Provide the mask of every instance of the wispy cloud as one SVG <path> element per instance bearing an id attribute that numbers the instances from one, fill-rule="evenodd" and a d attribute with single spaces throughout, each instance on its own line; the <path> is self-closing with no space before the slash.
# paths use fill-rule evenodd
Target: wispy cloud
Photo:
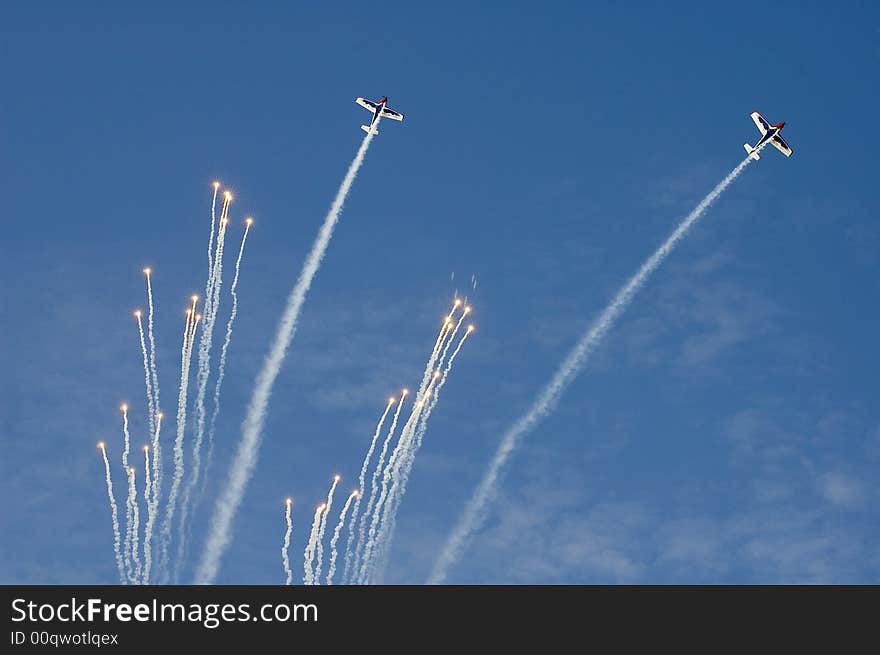
<path id="1" fill-rule="evenodd" d="M 494 524 L 482 535 L 472 551 L 476 560 L 482 562 L 496 557 L 504 562 L 505 580 L 516 583 L 560 583 L 579 581 L 635 582 L 644 576 L 646 560 L 638 537 L 648 518 L 644 509 L 637 503 L 615 502 L 599 503 L 586 512 L 575 511 L 573 507 L 559 507 L 561 498 L 545 489 L 540 496 L 527 498 L 520 494 L 504 499 L 499 507 Z M 497 570 L 477 581 L 488 581 L 501 572 Z M 474 566 L 466 567 L 473 574 Z"/>
<path id="2" fill-rule="evenodd" d="M 868 431 L 864 441 L 864 445 L 865 451 L 869 458 L 876 460 L 880 459 L 880 424 Z"/>
<path id="3" fill-rule="evenodd" d="M 839 472 L 828 472 L 820 478 L 820 486 L 821 492 L 825 499 L 834 504 L 846 508 L 857 508 L 863 504 L 866 494 L 864 484 L 858 479 Z"/>

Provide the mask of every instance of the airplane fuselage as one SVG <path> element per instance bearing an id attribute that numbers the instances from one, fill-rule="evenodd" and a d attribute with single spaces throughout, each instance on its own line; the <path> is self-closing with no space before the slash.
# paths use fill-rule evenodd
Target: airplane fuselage
<path id="1" fill-rule="evenodd" d="M 377 122 L 383 109 L 387 103 L 387 97 L 383 97 L 377 104 L 371 121 L 370 126 L 371 127 Z"/>
<path id="2" fill-rule="evenodd" d="M 773 126 L 760 138 L 758 142 L 754 147 L 755 150 L 762 147 L 766 143 L 781 131 L 781 127 Z"/>

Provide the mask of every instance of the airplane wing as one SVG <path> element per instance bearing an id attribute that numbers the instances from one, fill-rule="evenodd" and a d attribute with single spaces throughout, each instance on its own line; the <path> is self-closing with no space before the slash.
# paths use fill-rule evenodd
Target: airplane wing
<path id="1" fill-rule="evenodd" d="M 381 116 L 384 118 L 388 118 L 399 121 L 403 121 L 404 115 L 391 109 L 386 106 L 382 109 Z"/>
<path id="2" fill-rule="evenodd" d="M 355 102 L 369 111 L 373 112 L 376 110 L 377 104 L 373 102 L 362 97 L 357 97 Z"/>
<path id="3" fill-rule="evenodd" d="M 752 118 L 762 135 L 762 136 L 766 134 L 771 128 L 769 122 L 758 112 L 756 111 L 751 114 Z"/>
<path id="4" fill-rule="evenodd" d="M 790 147 L 782 137 L 778 133 L 770 139 L 773 146 L 774 146 L 787 157 L 789 157 L 794 153 Z"/>

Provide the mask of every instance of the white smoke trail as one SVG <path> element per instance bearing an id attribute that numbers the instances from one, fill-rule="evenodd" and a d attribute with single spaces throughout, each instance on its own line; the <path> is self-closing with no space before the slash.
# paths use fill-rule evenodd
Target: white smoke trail
<path id="1" fill-rule="evenodd" d="M 210 311 L 212 318 L 216 316 L 219 300 L 219 296 L 222 283 L 223 256 L 225 255 L 225 238 L 228 227 L 229 219 L 228 215 L 231 198 L 231 194 L 226 192 L 225 204 L 221 216 L 217 247 L 215 254 L 213 270 L 210 279 L 210 289 L 211 293 L 210 302 Z"/>
<path id="2" fill-rule="evenodd" d="M 132 518 L 131 554 L 133 565 L 133 580 L 136 585 L 142 582 L 142 572 L 139 554 L 140 543 L 139 542 L 139 507 L 137 499 L 136 479 L 135 470 L 133 467 L 129 469 L 130 473 L 130 489 L 129 494 L 131 498 Z"/>
<path id="3" fill-rule="evenodd" d="M 103 441 L 97 445 L 101 451 L 105 469 L 105 477 L 108 496 L 111 512 L 112 525 L 114 537 L 114 552 L 121 585 L 125 583 L 127 578 L 125 572 L 121 550 L 121 544 L 117 505 L 113 492 L 112 482 L 109 462 Z"/>
<path id="4" fill-rule="evenodd" d="M 166 510 L 161 529 L 160 572 L 163 575 L 167 574 L 168 558 L 168 550 L 170 543 L 173 521 L 180 486 L 184 473 L 184 458 L 183 440 L 185 431 L 188 388 L 192 349 L 196 330 L 200 317 L 195 311 L 196 298 L 194 295 L 192 308 L 188 311 L 188 318 L 183 341 L 181 367 L 181 376 L 179 390 L 176 428 L 176 436 L 173 448 L 173 456 L 175 469 L 171 487 L 166 505 Z"/>
<path id="5" fill-rule="evenodd" d="M 222 284 L 222 266 L 226 233 L 228 224 L 228 212 L 231 194 L 227 191 L 224 196 L 224 204 L 217 239 L 213 270 L 209 271 L 206 286 L 206 297 L 203 310 L 202 328 L 199 344 L 196 382 L 195 417 L 195 435 L 192 452 L 191 472 L 183 491 L 178 527 L 177 557 L 175 561 L 173 580 L 178 581 L 180 569 L 185 559 L 188 531 L 188 520 L 192 492 L 198 482 L 201 469 L 201 450 L 206 424 L 205 399 L 210 371 L 210 358 L 215 322 L 219 305 L 219 295 Z"/>
<path id="6" fill-rule="evenodd" d="M 196 439 L 194 447 L 194 463 L 199 462 L 199 453 L 205 429 L 205 411 L 204 402 L 210 370 L 210 351 L 212 344 L 215 321 L 219 305 L 219 294 L 222 283 L 222 262 L 224 253 L 225 239 L 228 222 L 228 212 L 231 195 L 227 191 L 224 196 L 224 202 L 220 218 L 216 249 L 213 259 L 213 267 L 209 269 L 206 284 L 201 337 L 200 336 L 197 375 L 197 393 L 195 405 L 196 421 Z M 195 477 L 198 478 L 198 467 L 194 466 Z"/>
<path id="7" fill-rule="evenodd" d="M 152 434 L 154 427 L 154 416 L 156 410 L 149 363 L 147 350 L 141 316 L 142 316 L 141 310 L 137 310 L 134 314 L 137 322 L 145 376 L 145 383 L 148 409 L 150 430 Z"/>
<path id="8" fill-rule="evenodd" d="M 281 552 L 283 568 L 285 572 L 285 584 L 290 585 L 292 581 L 292 572 L 289 560 L 289 553 L 290 541 L 292 530 L 292 520 L 291 513 L 292 499 L 288 498 L 285 504 L 285 511 L 286 529 Z"/>
<path id="9" fill-rule="evenodd" d="M 411 440 L 428 403 L 431 396 L 433 385 L 437 382 L 441 375 L 439 370 L 443 365 L 450 347 L 461 325 L 471 310 L 470 306 L 465 307 L 461 316 L 455 324 L 451 320 L 459 301 L 456 299 L 456 304 L 447 318 L 446 329 L 439 337 L 431 356 L 427 362 L 417 398 L 418 412 L 414 412 L 407 421 L 401 433 L 401 437 L 389 462 L 389 475 L 394 475 L 402 454 L 410 447 Z"/>
<path id="10" fill-rule="evenodd" d="M 141 584 L 147 584 L 147 576 L 148 572 L 146 567 L 148 554 L 149 550 L 147 542 L 147 534 L 146 529 L 151 516 L 152 490 L 151 466 L 149 450 L 149 446 L 143 446 L 144 456 L 144 503 L 147 514 L 145 522 L 144 540 L 143 544 L 144 550 L 144 560 L 143 573 L 141 580 Z"/>
<path id="11" fill-rule="evenodd" d="M 125 509 L 126 507 L 126 519 L 123 552 L 126 572 L 129 582 L 135 582 L 133 562 L 131 555 L 131 540 L 133 532 L 133 489 L 131 481 L 129 461 L 128 460 L 130 449 L 130 435 L 128 427 L 127 405 L 123 404 L 120 409 L 123 415 L 123 450 L 121 458 L 123 469 L 128 479 L 128 483 Z"/>
<path id="12" fill-rule="evenodd" d="M 435 367 L 442 367 L 447 353 L 461 324 L 470 312 L 470 307 L 466 307 L 457 323 L 453 323 L 451 319 L 458 304 L 458 300 L 447 318 L 446 324 L 440 334 L 423 373 L 423 377 L 412 413 L 404 425 L 397 445 L 390 458 L 384 473 L 382 495 L 377 506 L 381 507 L 386 496 L 386 487 L 397 469 L 401 456 L 408 448 L 412 437 L 420 419 L 424 412 L 434 384 L 440 377 L 440 373 Z"/>
<path id="13" fill-rule="evenodd" d="M 303 584 L 308 585 L 313 584 L 313 575 L 312 564 L 314 556 L 317 537 L 318 532 L 322 515 L 325 505 L 322 504 L 317 507 L 315 513 L 309 537 L 304 553 L 303 561 L 304 563 L 304 573 Z"/>
<path id="14" fill-rule="evenodd" d="M 371 477 L 370 492 L 367 504 L 366 510 L 362 516 L 358 528 L 358 536 L 354 552 L 354 560 L 351 579 L 356 579 L 360 567 L 361 557 L 365 543 L 367 522 L 371 516 L 377 498 L 378 478 L 383 469 L 386 455 L 397 426 L 399 417 L 408 393 L 407 389 L 403 388 L 398 406 L 393 416 L 392 422 L 380 452 L 376 466 Z"/>
<path id="15" fill-rule="evenodd" d="M 337 550 L 337 543 L 339 539 L 341 531 L 344 526 L 346 517 L 350 506 L 353 500 L 360 496 L 356 489 L 349 496 L 345 503 L 341 512 L 340 517 L 333 534 L 330 543 L 330 560 L 327 577 L 327 584 L 331 585 L 336 570 Z M 318 567 L 318 576 L 320 573 L 320 564 Z"/>
<path id="16" fill-rule="evenodd" d="M 158 504 L 161 461 L 161 447 L 160 443 L 161 425 L 165 414 L 158 412 L 156 419 L 156 429 L 152 436 L 151 448 L 152 450 L 152 493 L 151 500 L 154 505 Z"/>
<path id="17" fill-rule="evenodd" d="M 144 493 L 145 505 L 149 514 L 149 509 L 152 497 L 152 487 L 151 464 L 149 450 L 149 446 L 144 446 L 143 449 L 145 457 L 145 484 Z"/>
<path id="18" fill-rule="evenodd" d="M 427 401 L 431 394 L 431 389 L 440 376 L 437 367 L 442 367 L 449 349 L 461 325 L 471 310 L 470 306 L 465 306 L 461 316 L 457 322 L 451 320 L 461 300 L 457 299 L 439 335 L 425 368 L 416 399 L 414 410 L 405 424 L 401 436 L 389 462 L 389 469 L 386 478 L 383 482 L 389 480 L 388 475 L 393 475 L 395 469 L 401 453 L 406 450 L 423 412 Z"/>
<path id="19" fill-rule="evenodd" d="M 454 361 L 462 348 L 465 342 L 474 331 L 474 326 L 470 325 L 454 350 L 448 361 L 435 391 L 430 402 L 429 408 L 419 427 L 416 437 L 416 448 L 420 445 L 421 439 L 424 435 L 427 419 L 435 407 L 439 399 L 439 393 L 445 384 L 452 369 Z"/>
<path id="20" fill-rule="evenodd" d="M 346 544 L 343 574 L 343 580 L 347 579 L 351 561 L 353 541 L 356 533 L 355 528 L 364 491 L 366 473 L 380 433 L 389 412 L 396 399 L 391 397 L 386 405 L 385 409 L 378 422 L 363 462 L 358 481 L 358 488 L 359 492 L 356 496 L 355 502 L 351 517 L 351 526 Z"/>
<path id="21" fill-rule="evenodd" d="M 399 459 L 407 446 L 411 432 L 414 428 L 426 404 L 426 400 L 430 395 L 433 383 L 439 375 L 435 372 L 427 388 L 415 401 L 410 415 L 402 429 L 396 446 L 388 460 L 383 472 L 380 492 L 372 512 L 368 533 L 361 556 L 361 561 L 356 580 L 358 584 L 365 584 L 372 566 L 372 556 L 375 548 L 379 525 L 388 495 L 391 488 L 392 478 L 395 473 Z"/>
<path id="22" fill-rule="evenodd" d="M 444 582 L 449 569 L 460 557 L 469 540 L 485 519 L 488 505 L 495 496 L 499 478 L 506 463 L 525 435 L 556 407 L 560 397 L 621 314 L 651 275 L 707 209 L 753 160 L 748 156 L 724 178 L 693 210 L 678 226 L 666 240 L 642 265 L 638 271 L 615 296 L 565 359 L 546 387 L 541 392 L 527 413 L 514 423 L 504 435 L 481 482 L 468 502 L 460 518 L 447 540 L 428 579 L 428 583 L 437 584 Z"/>
<path id="23" fill-rule="evenodd" d="M 155 428 L 155 413 L 160 412 L 160 403 L 156 355 L 156 346 L 154 332 L 154 305 L 151 281 L 151 269 L 147 267 L 144 271 L 146 276 L 148 299 L 148 336 L 150 347 L 150 372 L 152 385 L 153 403 L 153 411 L 151 411 L 149 419 L 150 433 L 152 434 Z"/>
<path id="24" fill-rule="evenodd" d="M 208 265 L 208 270 L 209 272 L 213 270 L 213 242 L 216 219 L 216 200 L 220 185 L 220 183 L 215 181 L 213 184 L 213 194 L 211 212 L 211 226 L 209 240 L 207 249 Z"/>
<path id="25" fill-rule="evenodd" d="M 227 353 L 231 341 L 233 324 L 237 315 L 238 307 L 237 285 L 239 280 L 241 263 L 248 234 L 253 220 L 249 218 L 246 221 L 246 228 L 242 238 L 238 255 L 235 266 L 235 271 L 230 291 L 232 299 L 232 309 L 227 323 L 224 343 L 222 347 L 218 370 L 218 378 L 215 386 L 214 401 L 214 407 L 208 432 L 209 442 L 209 448 L 213 443 L 213 437 L 219 410 L 220 393 L 223 379 L 225 374 L 225 368 Z"/>
<path id="26" fill-rule="evenodd" d="M 149 584 L 152 565 L 152 539 L 155 521 L 157 517 L 160 487 L 160 472 L 161 462 L 159 441 L 163 414 L 158 412 L 156 419 L 156 430 L 152 439 L 152 492 L 147 503 L 147 518 L 144 535 L 144 573 L 143 578 L 144 584 Z"/>
<path id="27" fill-rule="evenodd" d="M 381 488 L 371 513 L 367 513 L 370 517 L 369 530 L 362 550 L 359 554 L 360 558 L 359 567 L 356 571 L 355 583 L 362 584 L 370 565 L 380 518 L 390 487 L 391 477 L 395 468 L 403 444 L 406 440 L 409 428 L 417 419 L 422 409 L 424 402 L 417 399 L 413 406 L 409 417 L 402 428 L 397 444 L 391 454 L 382 472 Z"/>
<path id="28" fill-rule="evenodd" d="M 214 438 L 220 407 L 221 388 L 224 380 L 227 354 L 231 342 L 233 326 L 238 310 L 237 286 L 240 273 L 240 268 L 246 240 L 253 221 L 249 217 L 246 221 L 246 228 L 241 243 L 235 266 L 235 272 L 230 291 L 232 299 L 232 308 L 226 327 L 226 334 L 219 361 L 217 379 L 215 385 L 212 413 L 208 429 L 208 444 L 204 467 L 204 472 L 202 486 L 195 502 L 198 506 L 203 495 L 209 469 L 212 461 L 214 445 Z"/>
<path id="29" fill-rule="evenodd" d="M 457 325 L 452 319 L 458 307 L 463 303 L 457 297 L 450 312 L 446 317 L 427 361 L 411 413 L 403 427 L 396 446 L 383 471 L 384 456 L 391 437 L 390 433 L 383 446 L 383 450 L 373 476 L 370 499 L 366 513 L 362 517 L 360 525 L 352 581 L 362 583 L 365 579 L 367 572 L 371 567 L 370 559 L 374 547 L 376 534 L 383 506 L 388 494 L 389 486 L 400 453 L 407 445 L 411 429 L 415 427 L 429 393 L 430 387 L 437 378 L 435 368 L 439 357 L 441 362 L 455 333 L 466 315 L 470 312 L 470 307 L 465 307 Z M 374 494 L 376 481 L 380 471 L 383 473 L 380 493 L 377 500 Z M 370 521 L 369 532 L 365 539 L 365 528 L 368 517 Z"/>
<path id="30" fill-rule="evenodd" d="M 428 407 L 421 417 L 419 425 L 413 437 L 412 446 L 407 450 L 405 462 L 407 462 L 411 470 L 412 463 L 420 447 L 427 428 L 427 421 L 437 404 L 439 399 L 440 392 L 447 380 L 452 368 L 454 362 L 465 342 L 474 331 L 474 325 L 469 325 L 465 334 L 461 339 L 450 357 L 433 393 L 429 401 Z M 398 496 L 402 498 L 406 488 L 406 481 L 408 477 L 408 469 L 402 479 L 402 487 Z"/>
<path id="31" fill-rule="evenodd" d="M 214 196 L 212 203 L 212 219 L 211 230 L 209 238 L 208 255 L 209 262 L 205 293 L 205 301 L 204 312 L 207 316 L 210 313 L 214 295 L 213 292 L 215 277 L 218 265 L 217 252 L 213 251 L 213 243 L 215 223 L 216 222 L 218 239 L 217 248 L 223 253 L 219 243 L 220 235 L 224 230 L 229 206 L 232 197 L 229 191 L 224 192 L 219 221 L 215 221 L 215 212 L 217 188 L 218 187 L 216 182 Z"/>
<path id="32" fill-rule="evenodd" d="M 136 583 L 131 549 L 131 539 L 133 531 L 132 485 L 130 468 L 124 468 L 127 478 L 126 513 L 126 518 L 125 533 L 123 543 L 123 559 L 125 566 L 128 583 L 132 584 Z"/>
<path id="33" fill-rule="evenodd" d="M 348 194 L 373 138 L 372 130 L 364 138 L 346 174 L 290 295 L 271 348 L 257 377 L 242 427 L 242 437 L 233 460 L 226 486 L 217 499 L 209 533 L 195 579 L 198 584 L 210 584 L 216 577 L 222 556 L 231 538 L 232 523 L 257 460 L 263 426 L 272 389 L 296 330 L 298 319 L 313 279 L 319 268 Z"/>
<path id="34" fill-rule="evenodd" d="M 122 464 L 125 470 L 128 470 L 129 466 L 128 458 L 130 451 L 130 435 L 128 423 L 127 406 L 128 405 L 124 404 L 120 407 L 123 417 L 123 431 L 124 443 L 122 455 Z"/>
<path id="35" fill-rule="evenodd" d="M 422 412 L 418 426 L 407 448 L 402 452 L 385 505 L 384 515 L 379 523 L 380 527 L 374 548 L 372 577 L 384 570 L 383 562 L 389 551 L 396 525 L 397 512 L 407 489 L 408 482 L 414 463 L 427 429 L 427 424 L 431 414 L 438 403 L 440 392 L 447 380 L 457 356 L 467 339 L 473 332 L 473 326 L 469 326 L 450 357 L 441 377 L 427 402 L 429 406 Z M 367 579 L 363 583 L 370 583 L 372 579 Z"/>
<path id="36" fill-rule="evenodd" d="M 320 584 L 320 578 L 322 569 L 323 553 L 323 544 L 327 521 L 329 515 L 332 507 L 335 490 L 341 477 L 337 475 L 334 479 L 329 491 L 325 509 L 320 522 L 317 538 L 316 547 L 316 555 L 315 566 L 312 575 L 312 584 Z"/>

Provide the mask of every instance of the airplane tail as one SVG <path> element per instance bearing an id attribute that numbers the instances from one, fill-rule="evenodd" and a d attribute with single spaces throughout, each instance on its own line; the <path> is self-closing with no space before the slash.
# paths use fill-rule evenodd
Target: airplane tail
<path id="1" fill-rule="evenodd" d="M 365 125 L 361 125 L 361 129 L 367 133 L 367 134 L 371 134 L 371 130 L 370 126 Z M 374 135 L 378 135 L 378 129 L 374 128 L 372 128 L 372 134 Z"/>
<path id="2" fill-rule="evenodd" d="M 757 160 L 761 159 L 757 150 L 753 148 L 750 144 L 746 143 L 744 147 L 746 151 L 752 159 Z"/>

